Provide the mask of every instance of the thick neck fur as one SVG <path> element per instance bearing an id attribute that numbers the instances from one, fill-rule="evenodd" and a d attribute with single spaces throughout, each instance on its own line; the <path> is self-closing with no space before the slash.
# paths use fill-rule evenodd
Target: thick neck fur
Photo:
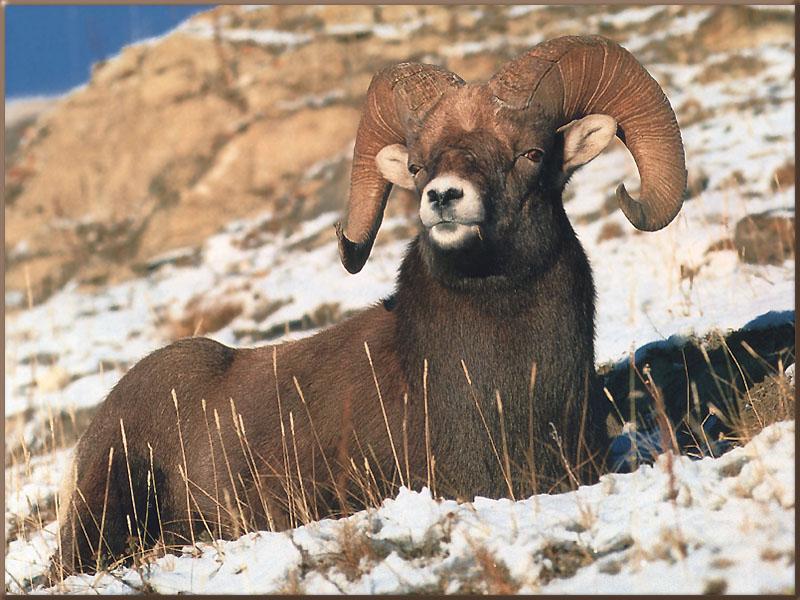
<path id="1" fill-rule="evenodd" d="M 412 243 L 400 269 L 396 308 L 398 349 L 414 409 L 423 411 L 423 364 L 428 361 L 427 394 L 432 447 L 437 463 L 439 490 L 464 497 L 462 490 L 477 490 L 478 495 L 505 496 L 510 495 L 501 464 L 508 453 L 513 492 L 517 496 L 536 490 L 545 491 L 565 477 L 564 462 L 544 446 L 552 446 L 550 422 L 554 425 L 574 463 L 581 415 L 586 409 L 584 399 L 594 391 L 594 290 L 588 261 L 571 227 L 545 262 L 517 277 L 502 275 L 458 281 L 438 276 L 429 270 L 425 244 L 418 238 Z M 533 459 L 537 478 L 535 485 L 530 476 L 531 444 L 536 450 Z M 504 418 L 501 426 L 497 403 L 499 394 Z M 535 369 L 535 385 L 531 386 L 531 370 Z M 592 405 L 588 418 L 598 412 Z"/>

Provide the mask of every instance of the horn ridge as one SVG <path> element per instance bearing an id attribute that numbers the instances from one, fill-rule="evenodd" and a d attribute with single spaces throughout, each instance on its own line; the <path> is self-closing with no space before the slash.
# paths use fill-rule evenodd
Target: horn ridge
<path id="1" fill-rule="evenodd" d="M 554 129 L 572 120 L 594 113 L 606 114 L 617 119 L 620 137 L 631 153 L 637 165 L 641 181 L 640 200 L 632 199 L 622 184 L 616 192 L 623 212 L 634 226 L 642 230 L 652 231 L 666 226 L 681 209 L 686 183 L 685 155 L 677 121 L 669 101 L 658 83 L 636 59 L 623 47 L 601 36 L 566 36 L 541 43 L 519 57 L 505 64 L 489 82 L 493 92 L 510 109 L 525 109 L 532 105 L 555 120 Z M 523 103 L 519 101 L 522 95 L 528 96 Z"/>

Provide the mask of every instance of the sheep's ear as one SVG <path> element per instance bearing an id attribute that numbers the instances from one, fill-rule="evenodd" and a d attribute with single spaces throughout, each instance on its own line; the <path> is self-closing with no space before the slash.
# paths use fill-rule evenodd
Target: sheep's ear
<path id="1" fill-rule="evenodd" d="M 564 136 L 563 149 L 563 172 L 568 173 L 595 158 L 612 141 L 617 129 L 617 123 L 615 119 L 609 116 L 600 114 L 594 114 L 571 122 L 556 130 Z"/>
<path id="2" fill-rule="evenodd" d="M 414 180 L 407 167 L 408 153 L 407 148 L 401 144 L 393 144 L 384 147 L 377 154 L 375 159 L 378 169 L 383 177 L 393 184 L 408 189 L 415 189 Z"/>

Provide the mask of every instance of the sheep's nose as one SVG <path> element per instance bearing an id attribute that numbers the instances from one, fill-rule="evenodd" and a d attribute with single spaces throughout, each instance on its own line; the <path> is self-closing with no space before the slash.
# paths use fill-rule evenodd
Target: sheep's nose
<path id="1" fill-rule="evenodd" d="M 462 198 L 464 195 L 463 189 L 454 187 L 450 187 L 444 190 L 434 189 L 428 190 L 427 195 L 430 203 L 440 207 L 446 207 L 454 200 Z"/>

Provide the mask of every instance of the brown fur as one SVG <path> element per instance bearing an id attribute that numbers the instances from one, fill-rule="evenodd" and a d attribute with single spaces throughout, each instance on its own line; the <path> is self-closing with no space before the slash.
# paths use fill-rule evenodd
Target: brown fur
<path id="1" fill-rule="evenodd" d="M 156 492 L 167 544 L 186 543 L 192 538 L 187 523 L 186 488 L 180 439 L 185 449 L 192 519 L 197 533 L 208 527 L 215 536 L 220 532 L 226 537 L 248 530 L 269 528 L 268 511 L 275 529 L 284 529 L 300 521 L 341 512 L 344 504 L 361 504 L 357 489 L 335 491 L 333 482 L 353 480 L 341 458 L 352 456 L 361 468 L 366 456 L 374 473 L 392 473 L 393 463 L 378 396 L 363 342 L 368 343 L 396 445 L 402 440 L 402 377 L 392 343 L 395 324 L 394 314 L 378 305 L 316 337 L 276 347 L 277 383 L 274 375 L 272 347 L 234 350 L 202 337 L 181 340 L 144 358 L 115 386 L 76 448 L 77 484 L 87 503 L 73 493 L 75 506 L 61 535 L 66 571 L 93 566 L 104 502 L 106 506 L 104 536 L 114 557 L 123 555 L 128 534 L 126 515 L 134 513 L 119 419 L 123 419 L 137 514 L 147 546 L 160 536 L 154 499 Z M 280 413 L 289 456 L 288 468 L 297 506 L 288 507 Z M 156 486 L 147 502 L 147 475 L 151 444 Z M 105 499 L 108 448 L 115 448 L 107 503 Z M 239 436 L 232 415 L 231 398 L 244 426 L 244 435 Z M 412 443 L 410 460 L 416 464 L 420 461 L 418 444 Z M 346 418 L 345 402 L 357 402 L 359 407 Z M 303 502 L 297 474 L 298 462 L 307 499 Z M 180 436 L 172 389 L 178 401 Z M 295 377 L 305 400 L 305 407 L 294 383 Z M 412 414 L 410 427 L 415 428 L 417 419 Z M 240 512 L 236 498 L 246 504 Z M 222 523 L 217 519 L 218 498 Z M 295 426 L 293 441 L 289 417 Z M 216 428 L 215 411 L 221 428 Z M 89 536 L 83 535 L 81 521 Z"/>

